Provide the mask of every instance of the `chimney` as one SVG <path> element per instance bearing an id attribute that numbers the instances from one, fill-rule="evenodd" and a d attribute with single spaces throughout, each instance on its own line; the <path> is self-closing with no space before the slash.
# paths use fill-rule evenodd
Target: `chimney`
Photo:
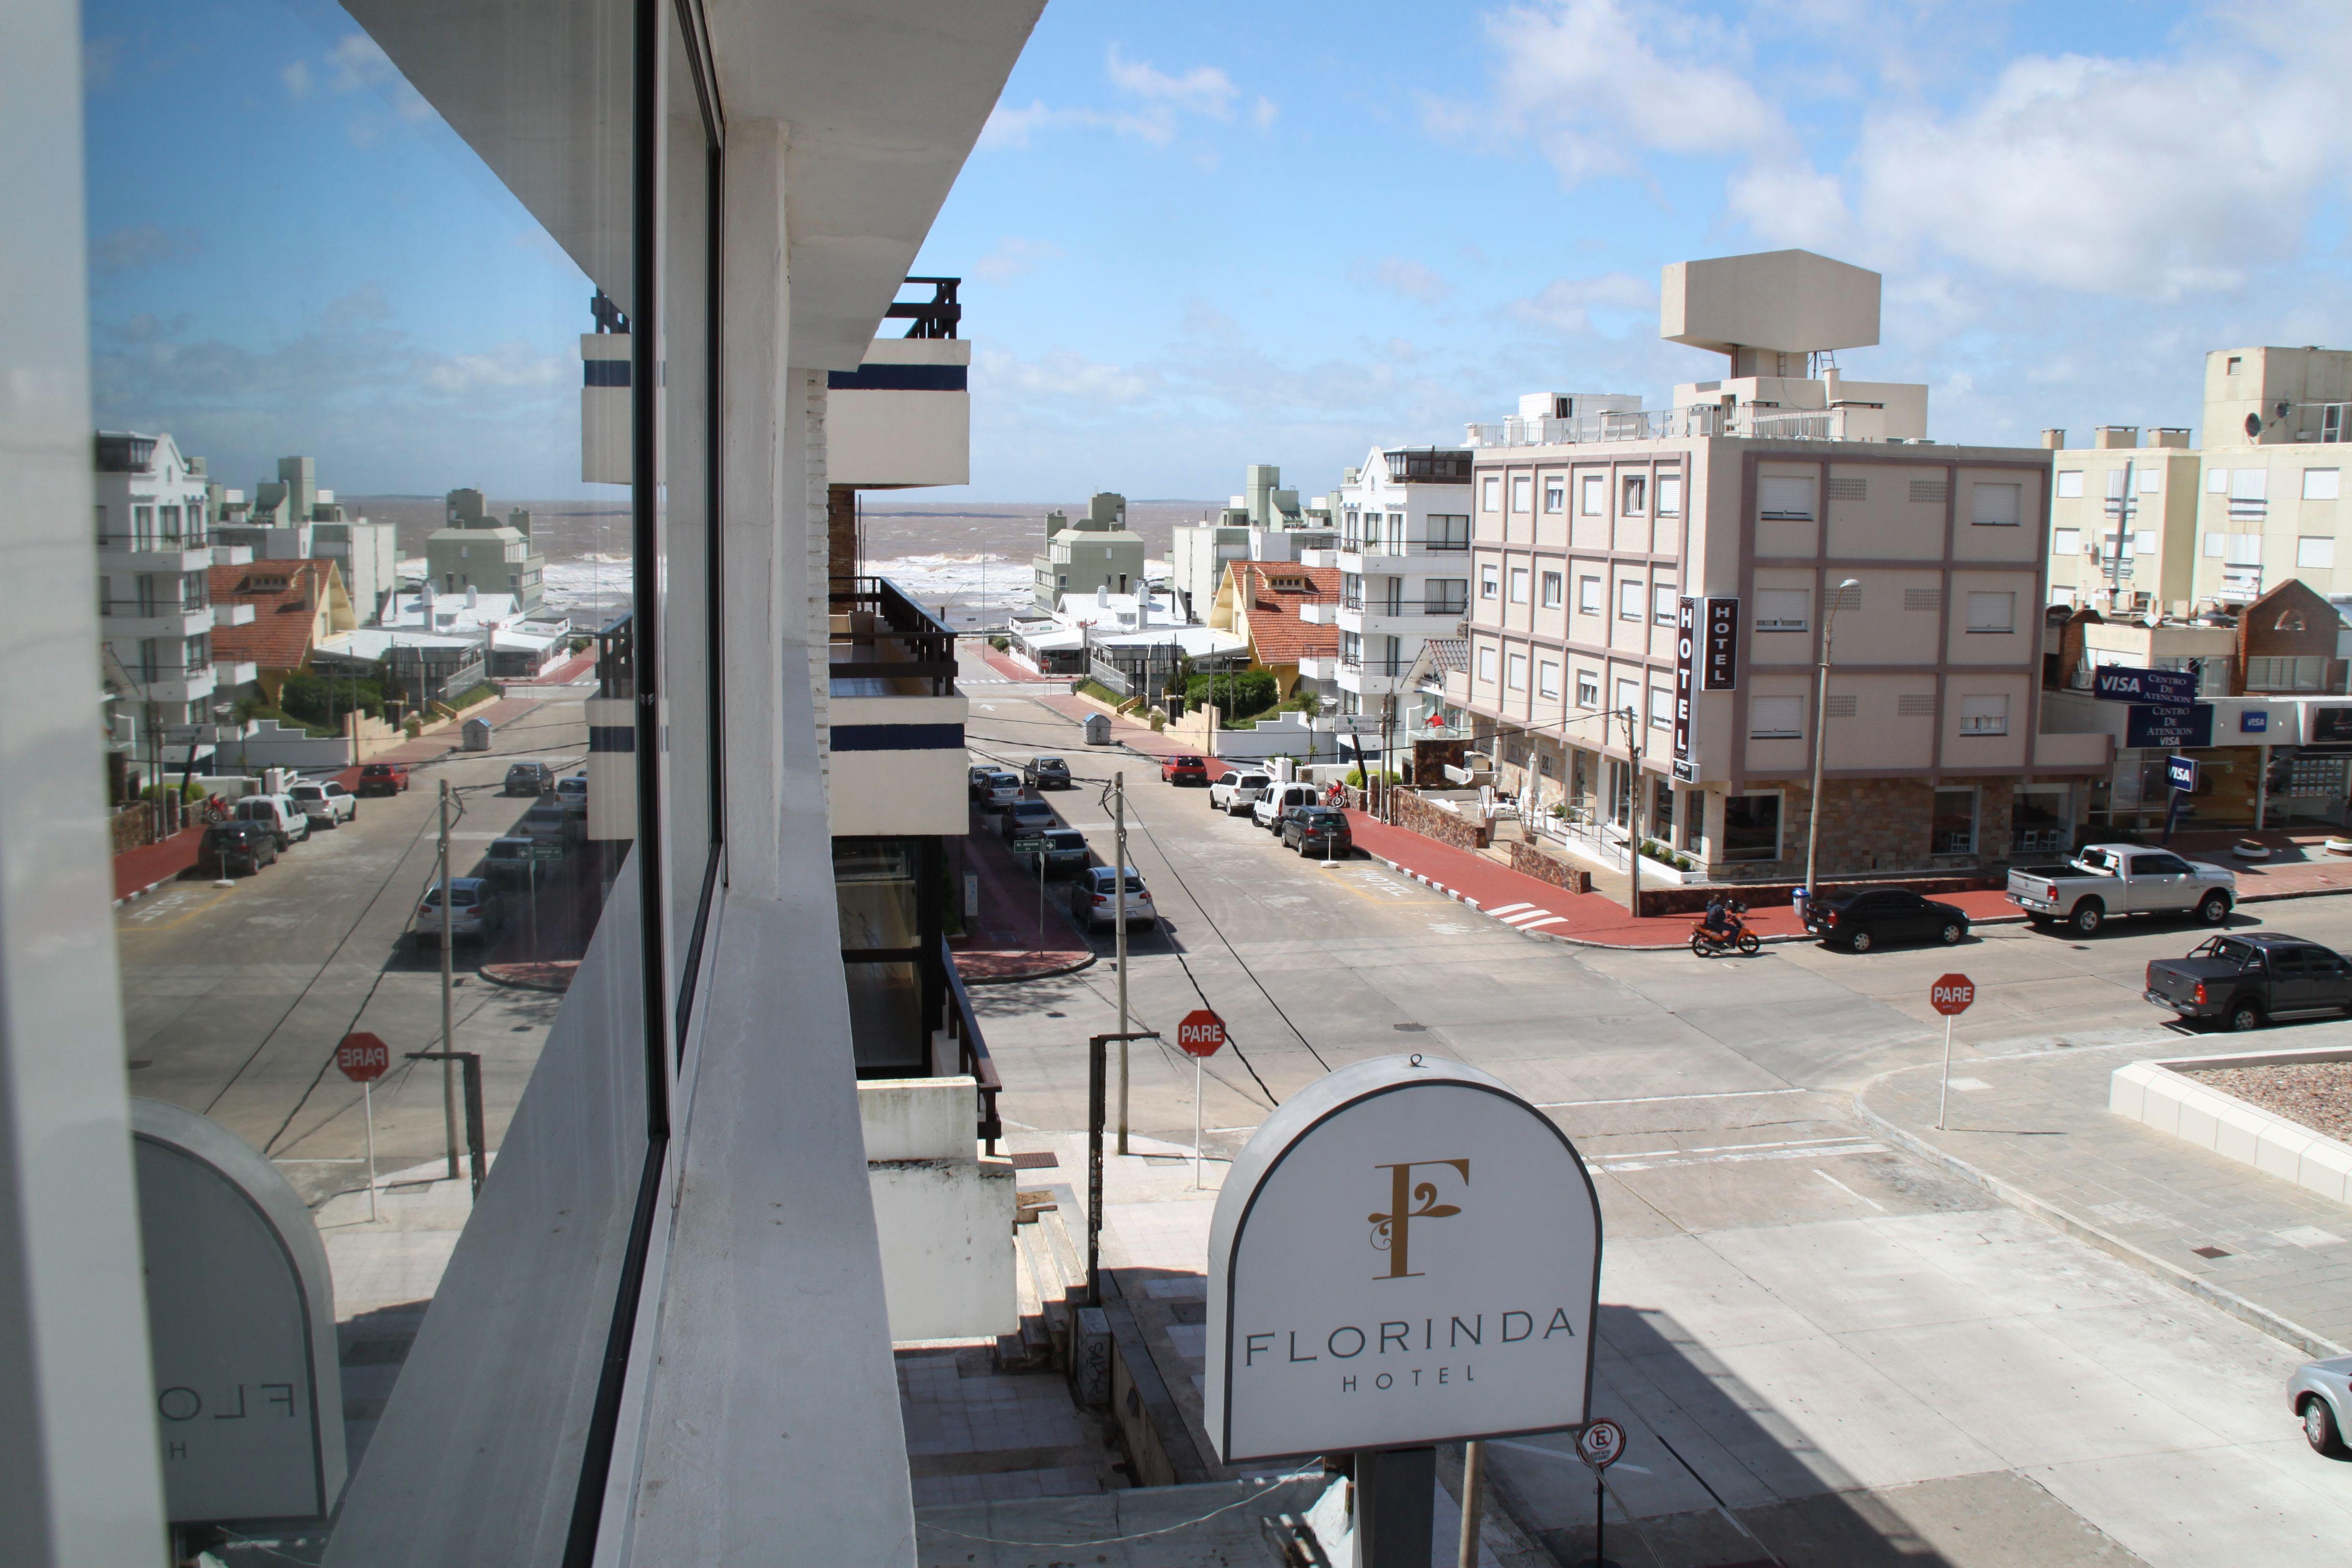
<path id="1" fill-rule="evenodd" d="M 2042 431 L 2042 446 L 2044 449 L 2056 450 L 2063 449 L 2066 443 L 2066 431 L 2063 428 L 2046 428 Z"/>
<path id="2" fill-rule="evenodd" d="M 1098 584 L 1096 596 L 1096 602 L 1098 608 L 1108 608 L 1109 593 L 1108 584 Z"/>
<path id="3" fill-rule="evenodd" d="M 478 592 L 477 587 L 469 583 L 466 592 L 465 605 L 469 610 L 478 607 Z"/>
<path id="4" fill-rule="evenodd" d="M 2124 449 L 2137 447 L 2139 444 L 2139 430 L 2137 426 L 2101 426 L 2094 429 L 2094 447 L 2099 449 Z"/>

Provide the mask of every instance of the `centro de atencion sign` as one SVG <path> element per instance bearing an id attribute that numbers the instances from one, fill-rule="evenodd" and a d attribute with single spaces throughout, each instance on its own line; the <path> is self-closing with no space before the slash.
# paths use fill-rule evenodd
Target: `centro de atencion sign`
<path id="1" fill-rule="evenodd" d="M 1210 1251 L 1205 1426 L 1224 1463 L 1417 1445 L 1578 1426 L 1587 1419 L 1601 1234 L 1597 1196 L 1576 1150 L 1549 1119 L 1491 1076 L 1454 1061 L 1390 1057 L 1346 1068 L 1301 1090 L 1264 1123 L 1233 1167 L 1215 1209 Z"/>

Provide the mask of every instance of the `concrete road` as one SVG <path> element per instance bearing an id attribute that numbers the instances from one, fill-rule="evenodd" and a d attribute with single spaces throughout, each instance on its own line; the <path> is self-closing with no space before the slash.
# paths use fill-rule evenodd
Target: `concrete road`
<path id="1" fill-rule="evenodd" d="M 1783 945 L 1745 961 L 1572 949 L 1519 936 L 1372 863 L 1305 864 L 1246 822 L 1213 814 L 1201 790 L 1161 785 L 1150 761 L 1083 746 L 1076 725 L 979 672 L 967 685 L 976 761 L 1058 752 L 1091 782 L 1125 771 L 1131 850 L 1166 922 L 1133 939 L 1127 979 L 1137 1026 L 1166 1031 L 1204 1001 L 1226 1019 L 1235 1047 L 1210 1063 L 1204 1144 L 1213 1155 L 1240 1146 L 1271 1103 L 1332 1066 L 1415 1049 L 1479 1065 L 1552 1111 L 1592 1163 L 1608 1227 L 1601 1408 L 1630 1422 L 1635 1446 L 1613 1479 L 1642 1529 L 1612 1528 L 1608 1549 L 1622 1563 L 1790 1562 L 1990 1564 L 2337 1561 L 2352 1518 L 2352 1468 L 2308 1454 L 2277 1392 L 2295 1353 L 1875 1142 L 1851 1113 L 1851 1092 L 1877 1073 L 1938 1055 L 1942 1023 L 1926 1004 L 1929 981 L 1955 968 L 1977 980 L 1979 1002 L 1956 1030 L 1956 1056 L 2176 1036 L 2138 994 L 2142 966 L 2202 939 L 2190 926 L 2121 926 L 2090 942 L 1996 926 L 1962 947 L 1853 954 Z M 1117 1028 L 1117 974 L 1107 962 L 1074 976 L 976 993 L 1011 1126 L 1045 1134 L 1084 1127 L 1085 1037 Z M 1563 1563 L 1590 1549 L 1590 1475 L 1532 1449 L 1497 1455 L 1520 1511 Z M 1190 1058 L 1146 1043 L 1132 1055 L 1131 1123 L 1136 1132 L 1189 1146 L 1193 1112 Z M 2254 915 L 2321 942 L 2352 946 L 2352 900 L 2255 906 Z M 1092 783 L 1055 801 L 1108 859 L 1108 816 Z"/>
<path id="2" fill-rule="evenodd" d="M 131 1092 L 187 1106 L 215 1117 L 270 1155 L 309 1201 L 364 1184 L 362 1090 L 332 1068 L 333 1047 L 352 1029 L 374 1031 L 391 1046 L 395 1063 L 373 1092 L 379 1167 L 393 1172 L 444 1152 L 441 1066 L 403 1061 L 401 1052 L 439 1048 L 441 1014 L 438 948 L 404 938 L 418 896 L 436 876 L 438 782 L 447 777 L 463 809 L 451 846 L 457 875 L 468 874 L 491 839 L 511 827 L 533 802 L 499 793 L 507 765 L 528 757 L 575 770 L 587 743 L 582 700 L 567 690 L 502 725 L 489 754 L 458 754 L 415 768 L 410 792 L 361 801 L 357 820 L 295 845 L 272 867 L 226 888 L 187 879 L 117 911 Z M 457 1048 L 483 1052 L 488 1143 L 496 1149 L 561 998 L 483 981 L 481 962 L 530 956 L 534 907 L 542 956 L 576 956 L 598 892 L 589 851 L 575 850 L 537 898 L 514 897 L 508 927 L 486 952 L 462 941 L 454 951 Z"/>

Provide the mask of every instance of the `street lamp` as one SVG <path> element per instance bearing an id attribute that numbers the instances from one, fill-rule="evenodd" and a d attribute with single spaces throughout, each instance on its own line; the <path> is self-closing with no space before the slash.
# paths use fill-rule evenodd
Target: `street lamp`
<path id="1" fill-rule="evenodd" d="M 1811 904 L 1817 896 L 1816 882 L 1819 830 L 1822 815 L 1822 784 L 1827 688 L 1832 660 L 1832 647 L 1835 614 L 1846 590 L 1859 588 L 1858 580 L 1848 578 L 1840 584 L 1824 614 L 1824 628 L 1817 692 L 1804 890 L 1809 912 Z"/>

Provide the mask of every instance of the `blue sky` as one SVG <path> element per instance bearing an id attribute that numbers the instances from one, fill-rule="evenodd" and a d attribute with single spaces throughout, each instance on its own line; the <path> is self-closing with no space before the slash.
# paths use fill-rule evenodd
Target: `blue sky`
<path id="1" fill-rule="evenodd" d="M 941 214 L 918 270 L 963 273 L 975 355 L 974 497 L 1012 500 L 1112 487 L 1137 497 L 1223 497 L 1248 461 L 1272 461 L 1312 494 L 1376 442 L 1459 440 L 1464 421 L 1498 417 L 1527 390 L 1626 391 L 1664 402 L 1675 382 L 1717 374 L 1722 359 L 1655 339 L 1658 268 L 1677 258 L 1803 245 L 1886 275 L 1883 346 L 1840 354 L 1849 375 L 1927 382 L 1939 439 L 2033 443 L 2043 426 L 2196 423 L 2206 349 L 2254 342 L 2347 345 L 2346 162 L 2326 151 L 2347 118 L 2352 6 L 2295 3 L 2223 10 L 2150 4 L 2039 5 L 1790 0 L 1731 7 L 1586 0 L 1496 7 L 1387 4 L 1161 6 L 1052 0 L 983 141 Z"/>
<path id="2" fill-rule="evenodd" d="M 974 484 L 905 500 L 1061 500 L 1102 487 L 1141 498 L 1223 498 L 1254 460 L 1318 494 L 1373 443 L 1448 440 L 1534 389 L 1638 392 L 1655 404 L 1721 360 L 1655 339 L 1656 274 L 1666 260 L 1799 245 L 1880 269 L 1887 277 L 1883 346 L 1840 354 L 1850 375 L 1931 383 L 1931 433 L 1944 439 L 2031 443 L 2044 425 L 2195 423 L 2205 349 L 2252 342 L 2347 345 L 2347 163 L 2337 153 L 2352 75 L 2352 7 L 2302 0 L 2227 10 L 2189 5 L 1776 0 L 1736 7 L 1562 0 L 1513 6 L 1356 4 L 1128 5 L 1053 0 L 914 270 L 961 274 L 974 352 Z M 336 489 L 435 493 L 467 482 L 509 496 L 576 494 L 576 351 L 587 285 L 327 0 L 88 0 L 93 296 L 100 422 L 171 428 L 234 483 L 250 483 L 280 451 L 311 450 Z"/>

